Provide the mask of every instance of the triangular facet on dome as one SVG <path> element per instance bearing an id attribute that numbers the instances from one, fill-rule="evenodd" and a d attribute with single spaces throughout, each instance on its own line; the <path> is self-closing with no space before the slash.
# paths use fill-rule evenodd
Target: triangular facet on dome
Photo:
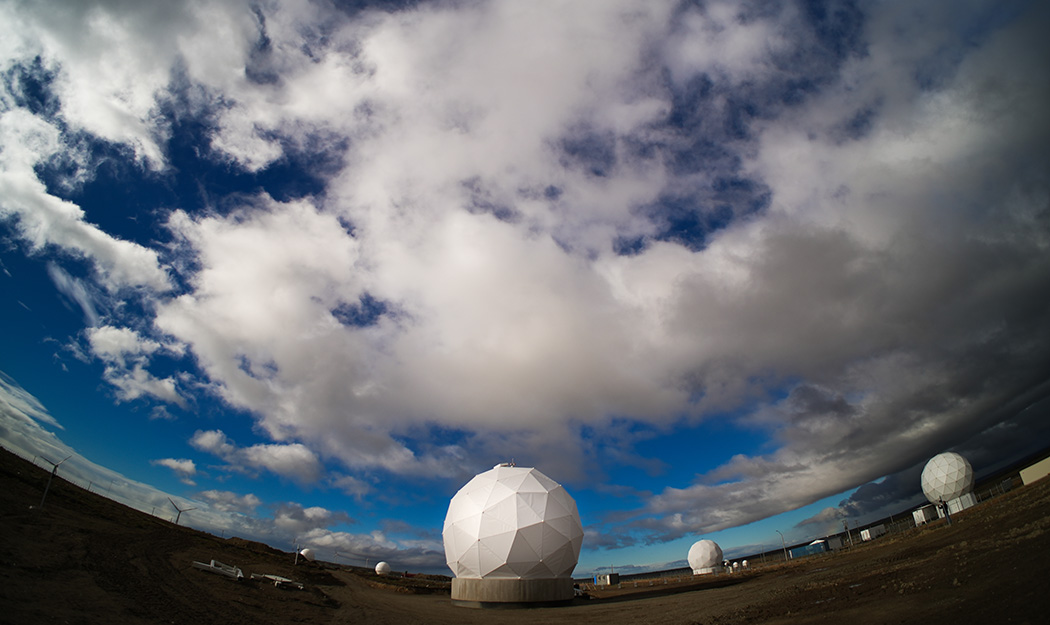
<path id="1" fill-rule="evenodd" d="M 482 513 L 478 512 L 468 517 L 463 518 L 454 525 L 466 533 L 476 537 L 480 534 L 481 526 Z"/>
<path id="2" fill-rule="evenodd" d="M 487 503 L 490 495 L 496 483 L 490 480 L 485 480 L 477 483 L 469 490 L 460 492 L 469 504 L 464 503 L 463 505 L 471 505 L 479 510 L 483 510 Z"/>
<path id="3" fill-rule="evenodd" d="M 457 577 L 474 578 L 481 578 L 480 544 L 474 541 L 463 553 L 458 559 L 449 562 L 449 566 L 455 571 Z"/>
<path id="4" fill-rule="evenodd" d="M 524 526 L 543 521 L 546 508 L 546 502 L 548 495 L 545 493 L 530 493 L 518 493 L 516 498 L 519 505 L 517 513 L 519 526 Z"/>
<path id="5" fill-rule="evenodd" d="M 512 530 L 497 534 L 487 535 L 480 539 L 491 552 L 501 560 L 505 562 L 510 554 L 517 535 L 517 531 Z"/>
<path id="6" fill-rule="evenodd" d="M 529 472 L 528 470 L 515 468 L 514 472 L 508 474 L 499 478 L 499 481 L 506 486 L 516 492 L 520 492 L 522 482 L 528 478 Z"/>
<path id="7" fill-rule="evenodd" d="M 508 562 L 517 564 L 533 562 L 537 561 L 541 559 L 541 551 L 536 549 L 526 538 L 524 531 L 520 530 L 514 535 L 513 544 L 510 546 L 507 558 Z"/>
<path id="8" fill-rule="evenodd" d="M 508 487 L 501 481 L 494 482 L 491 490 L 486 500 L 485 507 L 487 508 L 491 507 L 508 498 L 514 497 L 515 491 Z"/>
<path id="9" fill-rule="evenodd" d="M 542 557 L 545 552 L 545 546 L 543 541 L 544 531 L 544 526 L 540 523 L 519 528 L 517 532 L 520 538 L 528 544 L 533 551 L 538 557 Z"/>
<path id="10" fill-rule="evenodd" d="M 578 535 L 582 535 L 582 529 L 577 519 L 569 516 L 566 516 L 548 520 L 546 524 L 551 530 L 556 532 L 560 536 L 560 540 L 564 542 L 568 541 Z"/>
<path id="11" fill-rule="evenodd" d="M 489 504 L 485 513 L 494 515 L 510 525 L 515 527 L 520 525 L 519 519 L 519 509 L 521 506 L 517 496 L 513 495 Z"/>
<path id="12" fill-rule="evenodd" d="M 506 563 L 502 555 L 496 553 L 483 540 L 478 542 L 479 564 L 480 577 L 484 578 L 494 570 Z"/>
<path id="13" fill-rule="evenodd" d="M 485 577 L 485 579 L 520 579 L 521 575 L 515 569 L 511 564 L 504 564 L 489 572 Z"/>
<path id="14" fill-rule="evenodd" d="M 572 547 L 570 543 L 564 543 L 561 547 L 548 554 L 544 561 L 547 566 L 555 576 L 565 576 L 574 568 L 577 560 L 572 551 Z"/>
<path id="15" fill-rule="evenodd" d="M 455 560 L 459 558 L 465 550 L 468 545 L 470 540 L 458 526 L 452 525 L 445 529 L 442 534 L 443 543 L 447 559 L 451 560 Z"/>
<path id="16" fill-rule="evenodd" d="M 543 488 L 549 492 L 561 487 L 558 483 L 536 470 L 532 470 L 531 475 Z"/>
<path id="17" fill-rule="evenodd" d="M 565 499 L 565 492 L 552 491 L 547 497 L 545 509 L 543 516 L 545 520 L 550 520 L 571 515 L 569 508 Z"/>
<path id="18" fill-rule="evenodd" d="M 516 528 L 516 524 L 513 518 L 506 520 L 500 510 L 489 509 L 482 513 L 478 536 L 483 540 L 490 536 L 502 534 L 508 532 L 514 532 Z"/>
<path id="19" fill-rule="evenodd" d="M 544 561 L 534 563 L 528 568 L 523 576 L 525 578 L 552 578 L 557 576 L 555 574 Z"/>
<path id="20" fill-rule="evenodd" d="M 536 472 L 532 471 L 525 474 L 518 490 L 519 493 L 547 493 L 550 489 L 543 484 L 536 476 Z"/>

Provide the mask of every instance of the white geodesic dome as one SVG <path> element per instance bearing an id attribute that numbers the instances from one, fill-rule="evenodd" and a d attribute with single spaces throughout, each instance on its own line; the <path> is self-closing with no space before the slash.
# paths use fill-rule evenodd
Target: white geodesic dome
<path id="1" fill-rule="evenodd" d="M 577 563 L 583 539 L 583 530 L 575 501 L 563 487 L 534 468 L 499 465 L 476 476 L 452 497 L 443 527 L 443 538 L 447 564 L 457 578 L 484 579 L 546 579 L 570 577 Z"/>
<path id="2" fill-rule="evenodd" d="M 375 574 L 383 576 L 388 575 L 391 571 L 390 565 L 384 561 L 380 561 L 375 567 Z"/>
<path id="3" fill-rule="evenodd" d="M 973 470 L 969 462 L 961 455 L 951 452 L 946 452 L 933 457 L 926 465 L 921 476 L 921 484 L 924 494 L 931 503 L 947 502 L 972 491 L 974 480 Z"/>
<path id="4" fill-rule="evenodd" d="M 693 544 L 688 553 L 688 563 L 695 574 L 709 573 L 714 571 L 718 567 L 722 565 L 723 559 L 723 553 L 719 545 L 713 541 L 706 539 L 702 539 Z"/>

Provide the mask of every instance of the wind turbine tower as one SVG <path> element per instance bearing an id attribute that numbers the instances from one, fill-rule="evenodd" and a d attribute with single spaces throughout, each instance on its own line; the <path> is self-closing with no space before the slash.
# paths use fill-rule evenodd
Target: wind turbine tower
<path id="1" fill-rule="evenodd" d="M 169 496 L 169 501 L 177 511 L 177 516 L 175 522 L 177 526 L 181 517 L 181 513 L 187 511 L 196 510 L 196 507 L 190 508 L 180 509 Z"/>
<path id="2" fill-rule="evenodd" d="M 40 456 L 43 460 L 53 465 L 53 469 L 50 475 L 39 506 L 42 507 L 48 493 L 51 483 L 57 472 L 59 466 L 71 457 L 71 454 L 56 464 L 45 457 Z"/>

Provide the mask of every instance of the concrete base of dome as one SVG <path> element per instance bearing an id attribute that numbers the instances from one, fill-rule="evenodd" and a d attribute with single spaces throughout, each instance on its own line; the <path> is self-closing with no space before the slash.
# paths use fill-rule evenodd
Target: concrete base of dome
<path id="1" fill-rule="evenodd" d="M 696 569 L 693 570 L 693 575 L 719 574 L 723 569 L 722 565 L 716 567 L 712 567 Z"/>
<path id="2" fill-rule="evenodd" d="M 573 578 L 540 579 L 486 579 L 452 578 L 451 597 L 454 605 L 479 608 L 496 607 L 534 607 L 572 602 L 574 595 Z"/>

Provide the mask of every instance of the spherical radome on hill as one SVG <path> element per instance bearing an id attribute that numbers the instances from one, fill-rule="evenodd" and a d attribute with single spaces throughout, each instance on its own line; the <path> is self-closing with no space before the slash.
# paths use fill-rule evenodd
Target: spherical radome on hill
<path id="1" fill-rule="evenodd" d="M 377 575 L 385 576 L 389 574 L 391 570 L 390 566 L 386 561 L 382 561 L 376 564 L 375 571 Z"/>
<path id="2" fill-rule="evenodd" d="M 518 467 L 503 464 L 476 476 L 460 489 L 451 500 L 443 528 L 443 538 L 447 564 L 458 579 L 518 579 L 523 580 L 569 578 L 577 563 L 583 539 L 583 530 L 575 501 L 562 486 L 534 468 Z"/>
<path id="3" fill-rule="evenodd" d="M 693 544 L 689 550 L 687 559 L 690 567 L 694 574 L 700 574 L 711 573 L 721 566 L 723 561 L 723 553 L 719 545 L 713 541 L 706 539 L 702 539 Z"/>
<path id="4" fill-rule="evenodd" d="M 946 502 L 957 498 L 971 491 L 973 486 L 974 478 L 973 470 L 969 462 L 961 455 L 951 452 L 946 452 L 933 457 L 924 467 L 921 477 L 921 484 L 924 494 L 931 503 Z"/>
<path id="5" fill-rule="evenodd" d="M 299 555 L 305 559 L 309 561 L 313 561 L 315 559 L 315 555 L 313 550 L 309 548 L 305 548 L 299 551 Z"/>

